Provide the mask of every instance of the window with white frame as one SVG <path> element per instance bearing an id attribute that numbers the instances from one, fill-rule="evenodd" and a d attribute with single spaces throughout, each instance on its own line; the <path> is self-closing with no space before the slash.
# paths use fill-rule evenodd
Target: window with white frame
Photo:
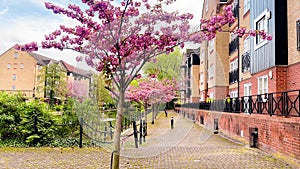
<path id="1" fill-rule="evenodd" d="M 12 85 L 12 90 L 16 90 L 16 86 L 14 85 Z"/>
<path id="2" fill-rule="evenodd" d="M 267 16 L 269 12 L 267 8 L 263 13 L 258 16 L 254 21 L 255 30 L 259 30 L 262 31 L 262 30 L 266 33 L 268 33 L 268 20 Z M 261 47 L 267 43 L 269 41 L 261 39 L 260 35 L 256 35 L 255 39 L 254 40 L 254 48 L 255 50 Z"/>
<path id="3" fill-rule="evenodd" d="M 244 39 L 244 53 L 251 51 L 250 50 L 250 37 L 248 37 Z"/>
<path id="4" fill-rule="evenodd" d="M 268 93 L 268 76 L 266 75 L 264 76 L 262 76 L 258 78 L 258 94 L 263 94 Z"/>
<path id="5" fill-rule="evenodd" d="M 249 113 L 250 109 L 249 96 L 253 95 L 252 94 L 252 87 L 251 83 L 247 83 L 245 84 L 244 85 L 244 111 L 245 113 Z"/>
<path id="6" fill-rule="evenodd" d="M 244 96 L 251 96 L 252 94 L 252 87 L 251 83 L 246 83 L 248 84 L 244 84 Z"/>
<path id="7" fill-rule="evenodd" d="M 250 11 L 250 0 L 244 0 L 244 14 L 248 12 L 249 9 Z"/>
<path id="8" fill-rule="evenodd" d="M 20 69 L 24 69 L 24 64 L 22 62 L 20 65 Z"/>
<path id="9" fill-rule="evenodd" d="M 230 97 L 233 98 L 237 98 L 238 96 L 238 91 L 237 90 L 235 91 L 230 92 Z"/>
<path id="10" fill-rule="evenodd" d="M 238 59 L 234 59 L 236 60 L 231 61 L 230 66 L 230 72 L 231 72 L 238 69 Z"/>
<path id="11" fill-rule="evenodd" d="M 7 65 L 7 66 L 8 71 L 11 67 L 11 64 L 9 62 Z"/>

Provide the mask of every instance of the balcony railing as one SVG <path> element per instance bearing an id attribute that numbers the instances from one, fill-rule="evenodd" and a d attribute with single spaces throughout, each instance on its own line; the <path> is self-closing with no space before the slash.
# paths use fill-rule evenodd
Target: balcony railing
<path id="1" fill-rule="evenodd" d="M 229 47 L 229 55 L 230 55 L 238 49 L 239 42 L 238 41 L 238 37 L 235 38 L 230 42 Z"/>
<path id="2" fill-rule="evenodd" d="M 239 73 L 238 69 L 236 69 L 230 72 L 229 73 L 229 84 L 230 84 L 234 83 L 238 81 L 239 76 L 238 72 Z"/>
<path id="3" fill-rule="evenodd" d="M 197 103 L 183 104 L 181 107 L 207 110 L 225 112 L 239 113 L 254 114 L 263 114 L 272 116 L 274 115 L 278 116 L 293 117 L 300 117 L 300 90 L 294 90 L 290 91 L 271 93 L 260 95 L 254 95 L 245 97 L 237 98 L 230 98 L 222 100 L 215 100 L 210 103 L 200 102 L 202 103 Z"/>
<path id="4" fill-rule="evenodd" d="M 251 53 L 247 52 L 243 54 L 242 57 L 242 71 L 243 73 L 249 70 L 250 70 L 250 54 Z"/>

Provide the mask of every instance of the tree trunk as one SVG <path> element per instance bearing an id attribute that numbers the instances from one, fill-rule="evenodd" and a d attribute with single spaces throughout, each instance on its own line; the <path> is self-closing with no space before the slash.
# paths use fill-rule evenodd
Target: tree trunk
<path id="1" fill-rule="evenodd" d="M 115 129 L 114 136 L 114 148 L 113 155 L 112 168 L 115 169 L 119 169 L 119 165 L 120 151 L 120 137 L 121 133 L 122 117 L 124 101 L 124 93 L 122 92 L 120 92 L 119 100 L 118 103 L 116 119 Z"/>
<path id="2" fill-rule="evenodd" d="M 153 104 L 152 107 L 152 124 L 154 124 L 155 112 L 155 104 Z"/>
<path id="3" fill-rule="evenodd" d="M 145 114 L 144 112 L 145 116 L 144 114 L 145 118 L 145 131 L 144 135 L 147 136 L 147 111 L 148 107 L 146 102 L 144 106 L 145 110 Z"/>

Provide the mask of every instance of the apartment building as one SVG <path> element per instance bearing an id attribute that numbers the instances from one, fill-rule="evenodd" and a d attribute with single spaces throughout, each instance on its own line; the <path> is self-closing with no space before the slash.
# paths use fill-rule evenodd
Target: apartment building
<path id="1" fill-rule="evenodd" d="M 213 99 L 222 99 L 229 95 L 233 98 L 260 94 L 286 91 L 300 89 L 300 56 L 300 2 L 297 0 L 286 1 L 266 0 L 205 0 L 204 3 L 202 17 L 207 19 L 214 15 L 221 13 L 224 5 L 232 5 L 233 12 L 236 19 L 235 23 L 223 27 L 223 32 L 217 33 L 216 38 L 210 41 L 200 43 L 200 101 L 204 101 L 207 96 Z M 273 41 L 263 40 L 258 36 L 252 38 L 247 34 L 241 38 L 231 32 L 242 27 L 254 30 L 263 30 L 273 36 Z"/>
<path id="2" fill-rule="evenodd" d="M 90 94 L 90 84 L 92 81 L 92 72 L 85 71 L 81 69 L 74 67 L 63 61 L 57 61 L 41 55 L 35 53 L 19 51 L 12 47 L 0 55 L 0 91 L 6 91 L 11 93 L 15 93 L 19 92 L 23 93 L 27 97 L 33 97 L 42 98 L 49 97 L 49 93 L 46 91 L 45 84 L 47 86 L 46 79 L 41 76 L 47 71 L 46 67 L 52 64 L 58 64 L 66 74 L 66 80 L 69 88 L 68 95 L 78 97 L 88 97 Z"/>
<path id="3" fill-rule="evenodd" d="M 217 34 L 215 38 L 207 42 L 205 41 L 200 44 L 200 84 L 199 88 L 200 92 L 200 101 L 205 101 L 208 96 L 211 99 L 220 99 L 225 98 L 228 93 L 228 89 L 229 79 L 228 80 L 229 64 L 228 50 L 229 32 L 225 31 Z M 205 0 L 202 13 L 202 18 L 208 19 L 212 16 L 216 15 L 223 12 L 223 8 L 222 3 L 218 0 Z M 229 30 L 229 26 L 225 26 L 222 30 Z"/>

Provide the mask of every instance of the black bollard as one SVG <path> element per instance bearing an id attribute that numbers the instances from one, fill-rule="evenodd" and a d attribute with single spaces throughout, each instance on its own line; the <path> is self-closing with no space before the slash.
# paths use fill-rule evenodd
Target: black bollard
<path id="1" fill-rule="evenodd" d="M 135 132 L 133 132 L 135 140 L 135 147 L 138 148 L 138 136 L 136 122 L 135 121 L 131 122 L 133 123 L 133 131 Z"/>
<path id="2" fill-rule="evenodd" d="M 171 129 L 175 128 L 174 127 L 174 119 L 175 118 L 171 117 Z"/>

